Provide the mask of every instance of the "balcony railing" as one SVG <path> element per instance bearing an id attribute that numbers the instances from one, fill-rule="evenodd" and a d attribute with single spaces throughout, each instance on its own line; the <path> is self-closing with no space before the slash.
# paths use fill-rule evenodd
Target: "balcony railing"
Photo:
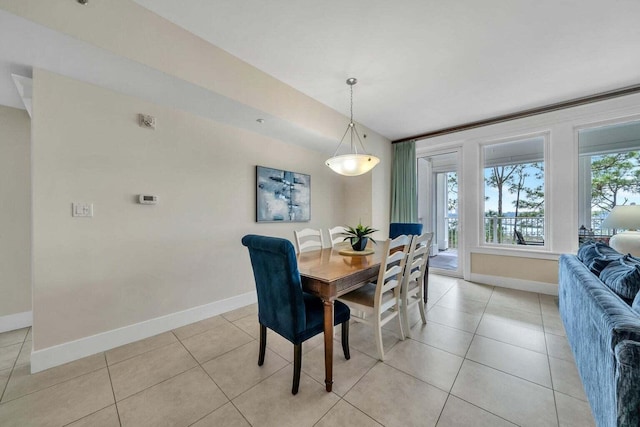
<path id="1" fill-rule="evenodd" d="M 493 216 L 484 218 L 485 242 L 489 243 L 506 244 L 518 244 L 515 234 L 515 230 L 519 231 L 522 235 L 525 241 L 544 243 L 544 217 L 504 217 Z"/>
<path id="2" fill-rule="evenodd" d="M 458 249 L 458 217 L 446 217 L 447 224 L 448 244 L 448 249 Z"/>
<path id="3" fill-rule="evenodd" d="M 522 233 L 525 241 L 530 242 L 544 242 L 544 217 L 504 217 L 493 216 L 484 218 L 485 242 L 489 243 L 510 244 L 517 244 L 517 240 L 515 237 L 514 228 Z M 612 230 L 602 229 L 601 224 L 604 218 L 600 216 L 593 216 L 591 219 L 591 228 L 585 233 L 586 238 L 607 239 L 611 234 Z M 448 249 L 458 249 L 458 223 L 459 219 L 456 217 L 447 217 Z M 585 236 L 581 236 L 582 241 Z"/>

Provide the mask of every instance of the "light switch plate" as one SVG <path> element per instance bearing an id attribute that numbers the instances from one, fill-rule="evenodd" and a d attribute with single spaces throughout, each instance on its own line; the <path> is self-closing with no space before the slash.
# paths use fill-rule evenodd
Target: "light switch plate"
<path id="1" fill-rule="evenodd" d="M 75 202 L 77 203 L 72 203 L 72 217 L 93 217 L 93 204 L 89 203 L 79 202 Z"/>

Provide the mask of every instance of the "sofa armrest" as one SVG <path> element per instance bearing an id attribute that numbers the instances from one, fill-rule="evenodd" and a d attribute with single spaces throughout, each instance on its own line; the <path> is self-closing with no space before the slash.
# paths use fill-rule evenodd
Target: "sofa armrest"
<path id="1" fill-rule="evenodd" d="M 602 310 L 602 315 L 598 318 L 591 319 L 599 324 L 597 326 L 603 337 L 610 337 L 610 344 L 612 352 L 620 342 L 625 340 L 634 341 L 640 341 L 640 315 L 636 312 L 616 294 L 604 285 L 600 289 L 594 288 L 589 290 L 596 303 Z"/>
<path id="2" fill-rule="evenodd" d="M 576 309 L 586 309 L 585 314 L 590 313 L 589 319 L 602 337 L 608 339 L 608 343 L 612 352 L 620 341 L 627 340 L 640 341 L 640 314 L 635 311 L 623 300 L 609 288 L 605 285 L 574 255 L 562 255 L 560 267 L 560 286 L 573 288 L 573 291 L 565 292 L 563 296 L 571 296 L 575 297 L 571 304 Z"/>
<path id="3" fill-rule="evenodd" d="M 637 385 L 640 384 L 640 343 L 636 341 L 623 340 L 615 346 L 616 363 L 617 409 L 617 424 L 620 426 L 636 426 L 640 425 L 640 387 Z"/>

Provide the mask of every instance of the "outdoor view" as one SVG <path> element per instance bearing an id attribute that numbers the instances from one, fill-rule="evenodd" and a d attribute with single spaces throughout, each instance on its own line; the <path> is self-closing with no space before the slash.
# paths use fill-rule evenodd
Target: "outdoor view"
<path id="1" fill-rule="evenodd" d="M 518 244 L 518 239 L 514 231 L 520 231 L 524 242 L 519 244 L 542 245 L 544 241 L 544 169 L 542 161 L 515 165 L 490 167 L 484 169 L 485 193 L 485 213 L 484 217 L 485 233 L 485 241 L 493 243 Z M 448 229 L 448 242 L 450 248 L 457 248 L 458 238 L 457 194 L 458 188 L 457 173 L 449 172 L 447 177 L 448 213 L 447 217 Z"/>
<path id="2" fill-rule="evenodd" d="M 483 224 L 486 243 L 500 244 L 543 245 L 545 228 L 544 217 L 544 137 L 539 137 L 531 139 L 485 146 L 484 189 L 485 204 Z"/>
<path id="3" fill-rule="evenodd" d="M 611 210 L 617 205 L 640 204 L 640 151 L 629 151 L 627 152 L 590 156 L 591 178 L 591 222 L 580 229 L 580 238 L 587 238 L 601 236 L 610 236 L 615 230 L 601 229 L 601 224 Z"/>
<path id="4" fill-rule="evenodd" d="M 540 245 L 544 243 L 544 166 L 542 162 L 532 162 L 513 165 L 488 167 L 484 169 L 485 191 L 485 241 L 493 243 L 524 244 L 533 244 Z"/>
<path id="5" fill-rule="evenodd" d="M 640 204 L 640 122 L 628 122 L 601 127 L 586 129 L 579 131 L 580 171 L 580 184 L 581 188 L 579 202 L 580 227 L 579 234 L 580 241 L 596 238 L 606 242 L 610 236 L 620 230 L 602 229 L 601 224 L 615 206 L 621 205 Z"/>
<path id="6" fill-rule="evenodd" d="M 491 244 L 543 246 L 545 239 L 545 178 L 544 147 L 545 137 L 541 136 L 528 139 L 484 146 L 484 213 L 483 218 L 485 242 Z M 601 229 L 601 223 L 616 205 L 640 204 L 640 123 L 635 122 L 580 131 L 580 178 L 579 185 L 582 189 L 580 199 L 580 230 L 576 230 L 581 240 L 594 238 L 606 240 L 618 230 Z M 448 249 L 458 248 L 458 175 L 454 172 L 440 172 L 446 185 L 446 229 Z"/>

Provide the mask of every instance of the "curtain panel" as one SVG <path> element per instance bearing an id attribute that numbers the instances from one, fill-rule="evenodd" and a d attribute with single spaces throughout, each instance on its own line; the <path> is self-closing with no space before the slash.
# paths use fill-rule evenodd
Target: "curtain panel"
<path id="1" fill-rule="evenodd" d="M 392 188 L 391 189 L 391 222 L 415 223 L 418 219 L 417 210 L 417 162 L 415 152 L 415 141 L 408 141 L 406 142 L 393 144 Z"/>

